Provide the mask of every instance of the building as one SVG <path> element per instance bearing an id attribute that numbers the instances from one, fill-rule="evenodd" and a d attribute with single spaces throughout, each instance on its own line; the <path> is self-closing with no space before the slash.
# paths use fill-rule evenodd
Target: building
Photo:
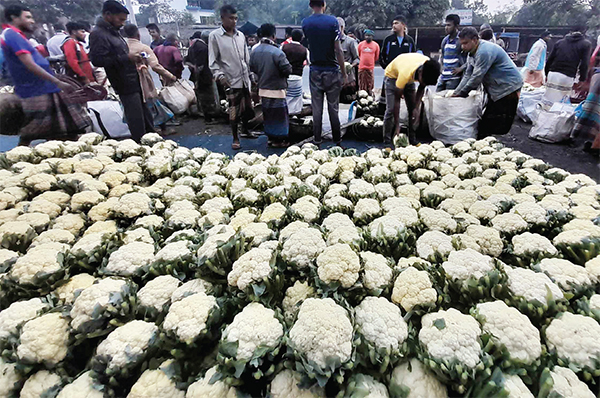
<path id="1" fill-rule="evenodd" d="M 187 5 L 185 8 L 186 11 L 193 15 L 197 23 L 205 25 L 211 25 L 215 24 L 215 20 L 216 16 L 214 9 L 216 0 L 187 0 Z"/>

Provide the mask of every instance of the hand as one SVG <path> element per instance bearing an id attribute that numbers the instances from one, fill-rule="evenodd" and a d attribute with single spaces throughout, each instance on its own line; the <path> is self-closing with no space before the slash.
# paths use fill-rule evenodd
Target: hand
<path id="1" fill-rule="evenodd" d="M 528 72 L 531 76 L 532 75 L 535 73 L 533 70 L 529 70 Z"/>
<path id="2" fill-rule="evenodd" d="M 450 96 L 451 98 L 458 97 L 463 97 L 455 92 Z"/>
<path id="3" fill-rule="evenodd" d="M 224 75 L 220 75 L 218 79 L 218 82 L 226 88 L 229 88 L 230 86 L 230 85 L 227 79 Z"/>
<path id="4" fill-rule="evenodd" d="M 348 77 L 346 73 L 343 73 L 342 76 L 342 83 L 343 87 L 347 86 L 348 84 Z"/>
<path id="5" fill-rule="evenodd" d="M 452 71 L 452 75 L 455 76 L 457 76 L 463 73 L 463 72 L 462 68 L 458 67 L 459 68 L 454 68 Z"/>
<path id="6" fill-rule="evenodd" d="M 143 59 L 140 55 L 131 53 L 129 53 L 128 56 L 129 59 L 132 63 L 137 64 L 142 63 Z"/>
<path id="7" fill-rule="evenodd" d="M 59 88 L 66 93 L 70 93 L 74 91 L 75 89 L 71 84 L 61 81 L 60 81 L 55 84 L 59 87 L 57 88 Z"/>
<path id="8" fill-rule="evenodd" d="M 90 84 L 90 80 L 87 78 L 86 77 L 83 81 L 84 86 L 85 85 L 89 85 Z"/>

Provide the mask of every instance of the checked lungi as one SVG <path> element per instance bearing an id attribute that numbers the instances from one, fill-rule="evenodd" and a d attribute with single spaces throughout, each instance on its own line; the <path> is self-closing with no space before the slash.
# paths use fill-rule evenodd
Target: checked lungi
<path id="1" fill-rule="evenodd" d="M 273 98 L 261 97 L 262 106 L 264 121 L 264 130 L 269 139 L 279 140 L 280 141 L 287 138 L 289 133 L 289 119 L 287 101 L 285 98 Z"/>
<path id="2" fill-rule="evenodd" d="M 358 73 L 359 89 L 366 91 L 371 95 L 372 95 L 374 87 L 374 71 L 371 69 L 359 69 Z"/>
<path id="3" fill-rule="evenodd" d="M 70 138 L 77 134 L 82 133 L 84 129 L 91 125 L 91 120 L 82 105 L 68 102 L 68 95 L 63 91 L 56 93 L 43 95 L 21 99 L 24 116 L 24 124 L 20 131 L 20 135 L 22 143 L 27 143 L 35 139 L 45 139 Z"/>
<path id="4" fill-rule="evenodd" d="M 229 114 L 230 122 L 238 122 L 243 121 L 245 115 L 249 113 L 249 111 L 253 113 L 250 92 L 247 88 L 229 88 L 227 91 L 227 98 L 229 106 Z"/>
<path id="5" fill-rule="evenodd" d="M 582 113 L 577 120 L 573 131 L 577 134 L 581 134 L 592 140 L 593 140 L 592 149 L 600 149 L 600 72 L 598 72 L 592 77 L 589 93 L 585 101 L 582 105 Z"/>

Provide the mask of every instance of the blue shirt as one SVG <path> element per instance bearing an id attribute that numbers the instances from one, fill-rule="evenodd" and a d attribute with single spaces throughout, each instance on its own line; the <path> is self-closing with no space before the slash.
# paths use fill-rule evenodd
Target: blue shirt
<path id="1" fill-rule="evenodd" d="M 338 70 L 339 66 L 337 60 L 335 50 L 335 42 L 340 40 L 339 24 L 336 18 L 332 16 L 323 14 L 314 14 L 303 20 L 302 27 L 309 44 L 311 68 L 317 70 Z"/>
<path id="2" fill-rule="evenodd" d="M 22 98 L 27 98 L 60 92 L 60 89 L 52 83 L 38 77 L 28 70 L 18 57 L 20 54 L 31 54 L 35 63 L 51 74 L 53 74 L 49 63 L 31 44 L 24 34 L 16 28 L 11 26 L 5 29 L 0 37 L 0 44 L 5 58 L 5 62 L 15 87 L 15 93 Z"/>
<path id="3" fill-rule="evenodd" d="M 480 40 L 479 45 L 474 55 L 471 55 L 472 61 L 468 61 L 468 66 L 460 84 L 455 90 L 455 94 L 466 96 L 470 91 L 476 90 L 481 83 L 493 102 L 497 101 L 516 91 L 521 89 L 523 82 L 521 74 L 514 63 L 500 46 L 492 43 Z"/>
<path id="4" fill-rule="evenodd" d="M 465 58 L 462 52 L 460 42 L 457 35 L 453 40 L 448 36 L 445 37 L 442 42 L 442 56 L 443 68 L 441 78 L 444 81 L 456 79 L 461 79 L 461 76 L 455 76 L 451 73 L 454 69 L 459 67 L 464 64 Z"/>

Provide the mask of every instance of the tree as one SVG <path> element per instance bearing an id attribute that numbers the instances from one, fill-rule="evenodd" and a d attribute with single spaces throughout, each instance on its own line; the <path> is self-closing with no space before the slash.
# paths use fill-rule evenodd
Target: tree
<path id="1" fill-rule="evenodd" d="M 576 0 L 526 0 L 524 5 L 516 14 L 511 22 L 520 25 L 547 26 L 562 26 L 583 24 L 584 25 L 588 22 L 592 9 L 592 5 L 596 1 Z"/>
<path id="2" fill-rule="evenodd" d="M 32 11 L 35 20 L 42 23 L 48 23 L 52 24 L 58 22 L 60 19 L 65 17 L 71 20 L 94 22 L 101 12 L 103 0 L 20 0 L 21 3 L 29 7 Z M 9 4 L 14 4 L 15 0 L 0 0 L 0 6 L 5 6 Z"/>

